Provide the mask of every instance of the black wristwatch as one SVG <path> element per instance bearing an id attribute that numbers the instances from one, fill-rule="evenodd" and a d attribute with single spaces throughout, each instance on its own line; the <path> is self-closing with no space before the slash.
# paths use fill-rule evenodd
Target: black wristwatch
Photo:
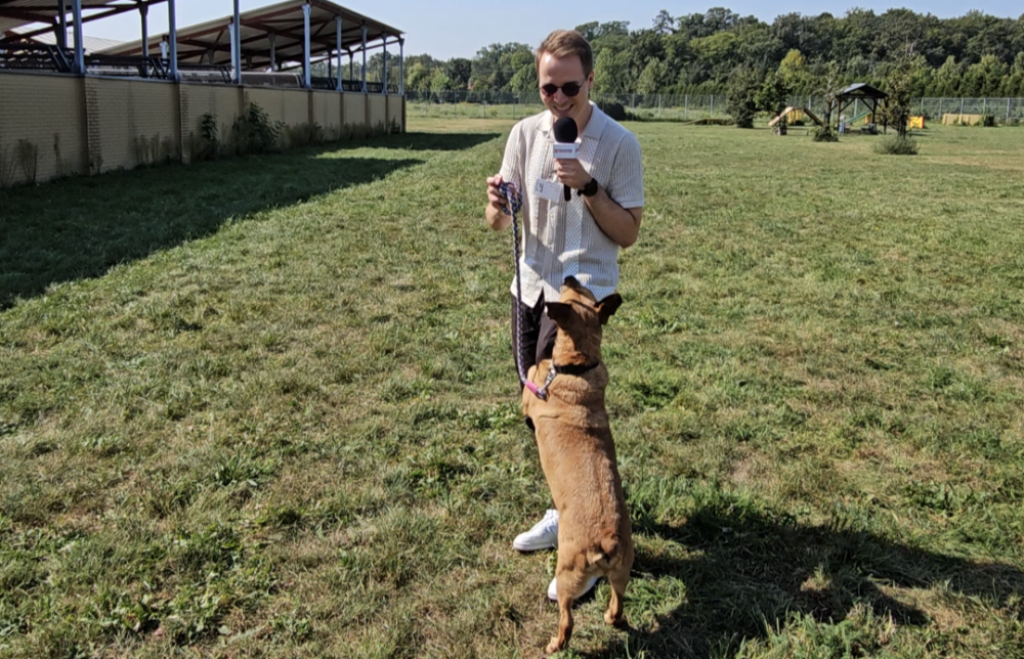
<path id="1" fill-rule="evenodd" d="M 598 192 L 599 185 L 595 178 L 592 177 L 590 181 L 583 188 L 578 191 L 578 195 L 586 196 L 588 197 L 593 196 Z"/>

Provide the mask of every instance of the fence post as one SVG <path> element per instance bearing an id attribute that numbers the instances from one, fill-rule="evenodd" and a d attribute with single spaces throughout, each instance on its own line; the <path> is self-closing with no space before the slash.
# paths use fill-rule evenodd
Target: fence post
<path id="1" fill-rule="evenodd" d="M 943 98 L 941 97 L 939 98 L 938 115 L 938 119 L 941 124 L 942 118 L 942 104 Z"/>
<path id="2" fill-rule="evenodd" d="M 710 103 L 710 111 L 709 116 L 713 116 L 714 114 L 714 101 L 715 97 L 714 94 L 711 94 Z"/>
<path id="3" fill-rule="evenodd" d="M 684 94 L 684 119 L 685 121 L 688 117 L 688 94 Z"/>
<path id="4" fill-rule="evenodd" d="M 983 110 L 982 115 L 985 115 L 987 111 L 987 97 L 983 99 Z"/>
<path id="5" fill-rule="evenodd" d="M 1007 98 L 1007 110 L 1006 119 L 1008 124 L 1010 117 L 1010 110 L 1011 106 L 1010 102 L 1010 98 Z"/>

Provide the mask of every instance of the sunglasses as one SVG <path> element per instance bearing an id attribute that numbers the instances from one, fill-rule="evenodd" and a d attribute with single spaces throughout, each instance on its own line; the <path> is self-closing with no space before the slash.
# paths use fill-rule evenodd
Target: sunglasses
<path id="1" fill-rule="evenodd" d="M 545 96 L 553 96 L 560 88 L 566 97 L 574 97 L 579 93 L 583 86 L 582 84 L 575 82 L 569 82 L 559 86 L 550 83 L 540 87 L 540 89 Z"/>

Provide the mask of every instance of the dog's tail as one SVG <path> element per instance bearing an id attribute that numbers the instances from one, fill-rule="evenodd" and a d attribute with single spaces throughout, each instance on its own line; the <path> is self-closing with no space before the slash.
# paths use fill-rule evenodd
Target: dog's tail
<path id="1" fill-rule="evenodd" d="M 618 567 L 622 560 L 620 549 L 620 543 L 619 534 L 615 532 L 603 536 L 600 541 L 599 545 L 592 548 L 588 555 L 588 562 L 604 571 L 609 571 Z"/>

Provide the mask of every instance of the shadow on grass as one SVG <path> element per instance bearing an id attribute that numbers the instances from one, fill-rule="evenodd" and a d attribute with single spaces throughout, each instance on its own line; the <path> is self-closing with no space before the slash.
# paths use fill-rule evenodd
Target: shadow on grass
<path id="1" fill-rule="evenodd" d="M 472 148 L 478 145 L 500 137 L 500 133 L 489 132 L 485 133 L 431 133 L 410 132 L 406 133 L 390 135 L 382 141 L 368 145 L 373 147 L 419 151 L 458 151 Z"/>
<path id="2" fill-rule="evenodd" d="M 347 152 L 362 147 L 398 149 L 414 151 L 467 149 L 494 138 L 495 134 L 417 134 L 392 135 L 379 140 L 326 145 L 270 155 L 234 158 L 185 166 L 175 164 L 111 173 L 96 177 L 68 179 L 38 186 L 16 188 L 0 192 L 0 310 L 11 307 L 18 298 L 28 298 L 41 293 L 51 284 L 101 275 L 111 267 L 216 232 L 225 222 L 300 203 L 315 196 L 380 179 L 397 170 L 425 162 L 421 159 L 348 157 Z"/>
<path id="3" fill-rule="evenodd" d="M 921 589 L 936 587 L 983 601 L 994 609 L 1009 606 L 1021 608 L 1019 598 L 1024 592 L 1024 573 L 1007 564 L 983 563 L 902 546 L 868 532 L 826 527 L 800 526 L 791 518 L 715 505 L 699 509 L 681 528 L 640 522 L 634 533 L 674 540 L 700 556 L 691 560 L 669 560 L 637 550 L 633 579 L 672 577 L 686 585 L 686 602 L 669 613 L 658 617 L 654 632 L 629 631 L 628 649 L 634 657 L 641 648 L 648 658 L 732 656 L 744 641 L 766 638 L 768 629 L 782 629 L 794 614 L 822 622 L 840 623 L 846 619 L 855 605 L 871 608 L 877 616 L 890 617 L 901 626 L 929 625 L 927 613 L 882 591 L 879 586 Z M 584 655 L 593 659 L 628 656 L 625 638 L 600 653 Z"/>

